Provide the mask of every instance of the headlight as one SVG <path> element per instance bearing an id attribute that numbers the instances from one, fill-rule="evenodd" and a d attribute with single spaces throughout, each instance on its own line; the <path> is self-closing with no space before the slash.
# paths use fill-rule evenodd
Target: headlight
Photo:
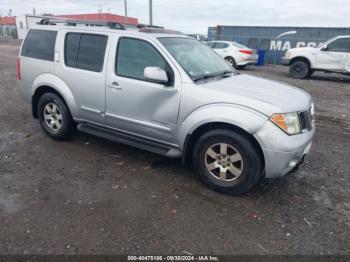
<path id="1" fill-rule="evenodd" d="M 300 123 L 298 113 L 288 113 L 284 114 L 275 114 L 271 116 L 270 120 L 285 132 L 290 135 L 292 135 L 299 134 L 301 130 L 300 125 Z"/>
<path id="2" fill-rule="evenodd" d="M 288 51 L 286 51 L 285 55 L 285 59 L 286 57 L 287 59 L 291 57 L 291 53 L 288 49 Z"/>

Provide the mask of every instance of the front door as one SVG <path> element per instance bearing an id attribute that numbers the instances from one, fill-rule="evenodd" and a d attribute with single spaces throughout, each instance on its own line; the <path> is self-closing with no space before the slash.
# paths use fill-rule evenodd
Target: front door
<path id="1" fill-rule="evenodd" d="M 105 115 L 107 124 L 113 128 L 133 134 L 170 143 L 174 142 L 174 132 L 176 128 L 180 101 L 181 83 L 181 78 L 176 68 L 168 58 L 162 49 L 156 44 L 140 38 L 120 37 L 115 39 L 111 49 L 111 53 L 108 65 L 106 80 L 106 110 Z M 150 66 L 159 67 L 167 71 L 169 81 L 169 85 L 158 84 L 144 78 L 144 69 Z"/>
<path id="2" fill-rule="evenodd" d="M 326 48 L 322 49 L 321 50 L 317 55 L 317 63 L 316 67 L 322 69 L 328 69 L 333 70 L 344 71 L 346 66 L 350 50 L 350 38 L 339 38 L 328 44 Z"/>

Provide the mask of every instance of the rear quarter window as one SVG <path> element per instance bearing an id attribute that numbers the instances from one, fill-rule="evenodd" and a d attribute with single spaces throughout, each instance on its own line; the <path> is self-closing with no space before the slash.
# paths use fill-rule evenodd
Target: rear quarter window
<path id="1" fill-rule="evenodd" d="M 57 34 L 57 31 L 35 29 L 31 29 L 28 33 L 24 41 L 21 52 L 21 56 L 33 58 L 50 61 L 54 61 L 54 53 Z"/>

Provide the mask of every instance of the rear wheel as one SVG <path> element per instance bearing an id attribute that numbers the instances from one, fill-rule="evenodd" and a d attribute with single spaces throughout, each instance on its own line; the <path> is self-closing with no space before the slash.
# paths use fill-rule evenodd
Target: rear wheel
<path id="1" fill-rule="evenodd" d="M 292 63 L 289 70 L 289 74 L 293 77 L 298 79 L 302 79 L 306 78 L 310 75 L 310 71 L 311 71 L 308 64 L 304 61 L 296 61 Z"/>
<path id="2" fill-rule="evenodd" d="M 193 155 L 193 162 L 195 170 L 201 179 L 207 186 L 216 191 L 227 194 L 236 195 L 241 194 L 248 191 L 258 182 L 262 175 L 263 171 L 263 163 L 255 146 L 251 140 L 242 134 L 238 132 L 222 129 L 218 129 L 209 132 L 200 137 L 195 147 Z"/>
<path id="3" fill-rule="evenodd" d="M 60 97 L 53 93 L 46 93 L 40 97 L 38 104 L 38 116 L 40 124 L 44 131 L 52 138 L 58 140 L 63 140 L 69 138 L 72 133 L 74 129 L 74 122 L 66 105 Z"/>
<path id="4" fill-rule="evenodd" d="M 237 67 L 236 64 L 235 59 L 232 57 L 226 57 L 225 59 L 232 67 L 236 68 Z"/>
<path id="5" fill-rule="evenodd" d="M 241 65 L 237 67 L 239 68 L 237 69 L 242 69 L 242 70 L 246 68 L 247 65 Z"/>

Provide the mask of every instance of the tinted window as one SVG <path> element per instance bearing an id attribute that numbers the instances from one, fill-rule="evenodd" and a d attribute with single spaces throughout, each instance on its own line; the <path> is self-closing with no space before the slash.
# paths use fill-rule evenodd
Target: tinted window
<path id="1" fill-rule="evenodd" d="M 76 67 L 77 54 L 80 40 L 81 34 L 73 34 L 69 33 L 71 34 L 67 34 L 65 44 L 65 61 L 66 65 L 72 67 Z"/>
<path id="2" fill-rule="evenodd" d="M 31 29 L 28 33 L 24 41 L 21 53 L 21 56 L 29 57 L 39 59 L 51 61 L 55 60 L 54 59 L 54 54 L 57 31 Z"/>
<path id="3" fill-rule="evenodd" d="M 170 71 L 169 70 L 167 63 L 154 47 L 150 44 L 144 41 L 135 39 L 126 38 L 122 38 L 119 42 L 118 47 L 118 51 L 116 65 L 116 71 L 117 75 L 122 76 L 143 80 L 144 80 L 144 69 L 151 66 L 156 67 L 160 67 L 166 71 Z"/>
<path id="4" fill-rule="evenodd" d="M 214 48 L 217 49 L 223 49 L 228 47 L 229 45 L 230 44 L 219 42 L 215 43 L 215 44 Z"/>
<path id="5" fill-rule="evenodd" d="M 333 42 L 332 41 L 329 45 L 328 43 L 328 49 L 329 51 L 342 52 L 350 52 L 350 38 L 340 38 L 342 39 L 338 39 Z"/>
<path id="6" fill-rule="evenodd" d="M 70 33 L 66 35 L 65 52 L 65 62 L 67 66 L 97 72 L 101 72 L 103 67 L 105 53 L 107 42 L 107 36 L 87 34 Z"/>
<path id="7" fill-rule="evenodd" d="M 215 43 L 216 42 L 208 42 L 207 45 L 212 48 L 214 47 Z"/>

